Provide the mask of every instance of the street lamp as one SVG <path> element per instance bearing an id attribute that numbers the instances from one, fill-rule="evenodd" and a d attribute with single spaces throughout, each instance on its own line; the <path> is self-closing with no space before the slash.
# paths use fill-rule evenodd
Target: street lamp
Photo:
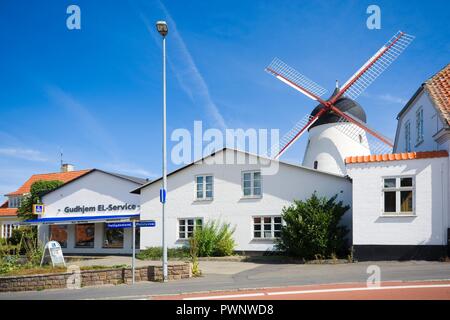
<path id="1" fill-rule="evenodd" d="M 156 23 L 157 31 L 162 35 L 163 39 L 163 151 L 163 162 L 162 167 L 163 183 L 162 187 L 160 191 L 160 201 L 162 204 L 162 236 L 163 258 L 163 281 L 166 282 L 168 281 L 168 267 L 167 254 L 166 231 L 166 226 L 165 207 L 167 188 L 167 174 L 166 165 L 167 167 L 166 150 L 166 67 L 165 38 L 168 33 L 168 27 L 166 21 L 157 21 Z"/>

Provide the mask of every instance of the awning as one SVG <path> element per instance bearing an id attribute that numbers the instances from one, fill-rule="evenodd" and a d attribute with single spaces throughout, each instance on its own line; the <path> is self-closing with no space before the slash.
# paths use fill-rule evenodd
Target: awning
<path id="1" fill-rule="evenodd" d="M 135 220 L 139 220 L 140 214 L 133 214 L 131 215 L 123 215 L 101 216 L 88 216 L 66 217 L 54 217 L 42 218 L 24 221 L 17 223 L 19 225 L 38 225 L 42 224 L 46 225 L 53 224 L 70 224 L 91 223 L 114 222 L 128 221 Z"/>

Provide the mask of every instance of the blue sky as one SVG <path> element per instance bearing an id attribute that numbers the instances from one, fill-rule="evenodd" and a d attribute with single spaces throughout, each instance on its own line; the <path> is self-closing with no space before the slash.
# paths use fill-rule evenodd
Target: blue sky
<path id="1" fill-rule="evenodd" d="M 154 30 L 154 21 L 161 19 L 168 20 L 170 31 L 167 42 L 169 62 L 168 73 L 168 133 L 177 128 L 193 129 L 193 120 L 202 120 L 205 128 L 278 128 L 283 134 L 314 107 L 315 103 L 264 72 L 264 68 L 275 55 L 329 90 L 333 89 L 335 79 L 345 81 L 399 29 L 417 37 L 403 54 L 358 100 L 367 112 L 369 124 L 388 136 L 393 137 L 396 125 L 395 116 L 421 83 L 449 62 L 450 42 L 449 18 L 449 1 L 232 1 L 50 1 L 1 0 L 0 5 L 0 120 L 0 195 L 15 190 L 30 174 L 59 171 L 59 149 L 63 149 L 65 161 L 72 163 L 79 169 L 93 167 L 151 178 L 159 175 L 161 162 L 161 40 Z M 382 30 L 369 30 L 366 26 L 366 9 L 372 3 L 381 7 Z M 81 7 L 81 30 L 67 30 L 66 25 L 66 9 L 72 3 Z M 304 138 L 286 153 L 285 160 L 301 162 L 305 142 Z"/>

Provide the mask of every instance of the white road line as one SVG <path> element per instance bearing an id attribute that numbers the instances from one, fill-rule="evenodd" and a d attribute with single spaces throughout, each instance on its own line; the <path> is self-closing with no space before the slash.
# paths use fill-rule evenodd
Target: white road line
<path id="1" fill-rule="evenodd" d="M 399 286 L 360 287 L 354 288 L 347 288 L 325 289 L 308 290 L 290 291 L 269 292 L 263 293 L 236 294 L 232 295 L 205 296 L 199 297 L 195 297 L 185 298 L 182 300 L 205 300 L 218 299 L 237 298 L 254 297 L 268 295 L 268 296 L 285 295 L 307 294 L 322 293 L 345 292 L 363 291 L 380 290 L 389 290 L 410 289 L 433 288 L 450 288 L 450 284 L 437 284 L 435 285 L 421 285 Z"/>
<path id="2" fill-rule="evenodd" d="M 213 296 L 193 297 L 187 298 L 183 298 L 183 300 L 208 300 L 215 299 L 234 298 L 239 298 L 252 297 L 263 296 L 267 294 L 265 293 L 251 293 L 247 294 L 241 294 L 227 295 Z"/>

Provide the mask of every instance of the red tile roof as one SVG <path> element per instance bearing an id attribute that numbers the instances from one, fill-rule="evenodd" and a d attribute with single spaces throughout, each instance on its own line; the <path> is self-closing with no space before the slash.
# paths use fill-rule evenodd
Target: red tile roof
<path id="1" fill-rule="evenodd" d="M 439 151 L 419 152 L 398 153 L 392 154 L 367 155 L 365 156 L 353 156 L 345 158 L 345 163 L 348 164 L 358 163 L 379 162 L 389 161 L 408 160 L 444 157 L 448 157 L 448 152 L 444 150 Z"/>
<path id="2" fill-rule="evenodd" d="M 5 201 L 0 207 L 0 217 L 5 216 L 16 216 L 17 214 L 17 209 L 15 208 L 8 208 L 8 201 Z"/>
<path id="3" fill-rule="evenodd" d="M 41 180 L 49 181 L 54 180 L 58 180 L 66 183 L 87 173 L 91 171 L 91 169 L 86 170 L 80 170 L 76 171 L 62 172 L 42 174 L 38 174 L 32 175 L 20 188 L 15 191 L 7 194 L 6 196 L 17 195 L 22 195 L 30 192 L 31 185 L 35 182 Z"/>
<path id="4" fill-rule="evenodd" d="M 13 217 L 17 216 L 17 208 L 0 208 L 0 217 L 6 217 L 10 216 Z"/>
<path id="5" fill-rule="evenodd" d="M 426 81 L 424 85 L 428 92 L 432 100 L 435 105 L 440 111 L 444 119 L 450 124 L 450 63 L 428 80 Z"/>

